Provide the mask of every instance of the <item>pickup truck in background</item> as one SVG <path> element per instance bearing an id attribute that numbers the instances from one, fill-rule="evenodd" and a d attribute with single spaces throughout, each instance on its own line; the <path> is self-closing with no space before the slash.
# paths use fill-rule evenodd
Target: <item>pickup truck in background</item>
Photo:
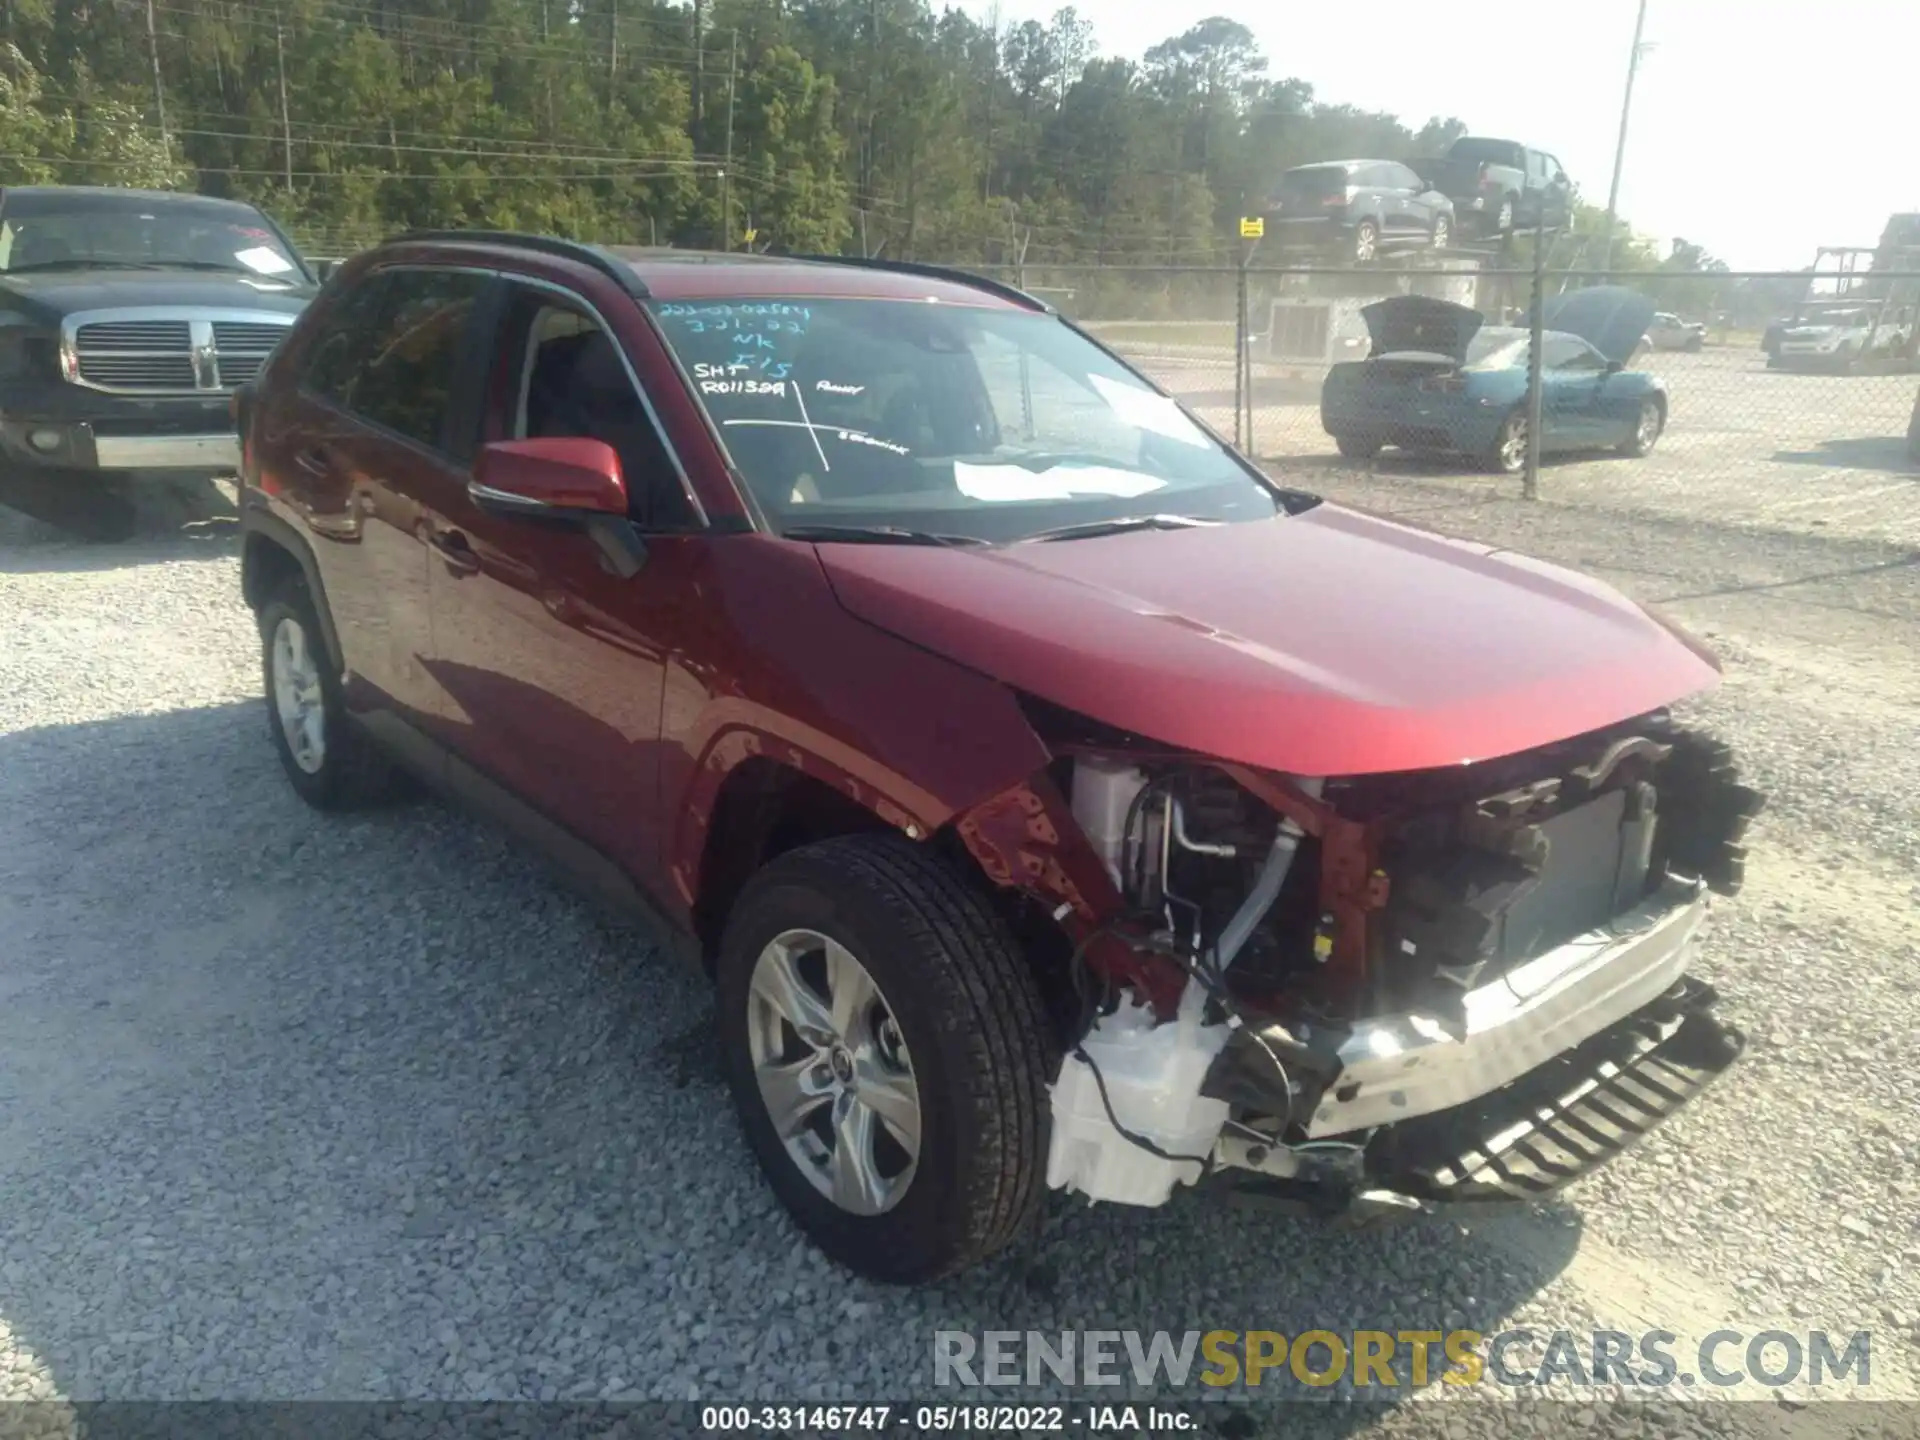
<path id="1" fill-rule="evenodd" d="M 1874 301 L 1804 308 L 1800 314 L 1773 333 L 1773 348 L 1769 353 L 1768 368 L 1830 370 L 1851 373 L 1863 366 L 1899 362 L 1911 353 L 1914 336 L 1914 315 L 1910 306 L 1889 307 Z"/>
<path id="2" fill-rule="evenodd" d="M 146 518 L 204 519 L 226 505 L 213 482 L 236 471 L 240 455 L 230 406 L 235 390 L 252 379 L 317 288 L 313 275 L 284 231 L 253 205 L 191 194 L 110 187 L 50 186 L 0 188 L 0 504 L 87 539 L 110 541 L 128 538 Z"/>
<path id="3" fill-rule="evenodd" d="M 1414 160 L 1410 164 L 1434 190 L 1452 200 L 1463 233 L 1481 238 L 1500 237 L 1544 223 L 1549 228 L 1564 228 L 1571 220 L 1573 186 L 1556 157 L 1513 141 L 1467 135 L 1455 140 L 1443 156 Z"/>

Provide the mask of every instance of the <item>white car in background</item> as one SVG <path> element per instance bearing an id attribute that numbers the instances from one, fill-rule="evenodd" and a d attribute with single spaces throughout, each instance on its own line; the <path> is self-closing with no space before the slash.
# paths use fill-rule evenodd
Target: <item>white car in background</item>
<path id="1" fill-rule="evenodd" d="M 1865 304 L 1851 307 L 1823 309 L 1782 330 L 1768 362 L 1770 368 L 1837 368 L 1849 371 L 1866 359 L 1888 359 L 1908 353 L 1913 336 L 1913 314 L 1908 306 L 1883 312 L 1879 305 Z"/>
<path id="2" fill-rule="evenodd" d="M 1698 352 L 1705 346 L 1706 327 L 1704 323 L 1684 320 L 1672 313 L 1658 312 L 1647 330 L 1647 341 L 1653 349 Z"/>

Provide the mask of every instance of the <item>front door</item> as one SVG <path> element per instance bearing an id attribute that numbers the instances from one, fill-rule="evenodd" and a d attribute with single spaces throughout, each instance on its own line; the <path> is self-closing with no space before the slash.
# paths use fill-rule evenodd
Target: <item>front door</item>
<path id="1" fill-rule="evenodd" d="M 1605 360 L 1584 341 L 1574 336 L 1548 334 L 1545 345 L 1542 377 L 1543 443 L 1550 448 L 1567 450 L 1605 442 L 1599 409 L 1607 376 Z"/>
<path id="2" fill-rule="evenodd" d="M 479 509 L 460 485 L 441 496 L 430 579 L 434 633 L 433 677 L 451 703 L 445 737 L 457 756 L 645 883 L 660 856 L 659 749 L 667 645 L 678 612 L 692 599 L 685 575 L 697 516 L 625 354 L 588 301 L 545 286 L 505 281 L 508 287 L 485 381 L 480 440 L 577 436 L 602 439 L 618 454 L 647 554 L 637 573 L 622 575 L 585 530 L 502 516 Z"/>

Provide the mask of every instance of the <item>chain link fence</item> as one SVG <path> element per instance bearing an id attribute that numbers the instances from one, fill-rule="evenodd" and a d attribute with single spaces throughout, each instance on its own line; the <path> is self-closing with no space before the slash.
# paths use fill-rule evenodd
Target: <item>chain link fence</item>
<path id="1" fill-rule="evenodd" d="M 1378 477 L 1459 477 L 1485 488 L 1574 500 L 1664 509 L 1663 498 L 1736 521 L 1814 523 L 1830 509 L 1873 531 L 1872 508 L 1920 477 L 1920 268 L 1837 276 L 1796 273 L 1618 273 L 1489 268 L 1480 257 L 1421 256 L 1374 266 L 1282 268 L 1006 267 L 992 273 L 1046 299 L 1163 385 L 1251 455 L 1310 489 L 1316 472 L 1363 469 Z M 1464 365 L 1413 356 L 1364 365 L 1374 348 L 1365 311 L 1381 299 L 1419 294 L 1470 310 L 1480 331 L 1463 346 Z M 1536 366 L 1532 323 L 1536 294 L 1549 322 L 1581 291 L 1608 284 L 1644 295 L 1657 317 L 1617 366 L 1543 322 Z M 1416 343 L 1403 335 L 1385 348 L 1403 350 Z M 1448 347 L 1429 334 L 1415 348 Z"/>

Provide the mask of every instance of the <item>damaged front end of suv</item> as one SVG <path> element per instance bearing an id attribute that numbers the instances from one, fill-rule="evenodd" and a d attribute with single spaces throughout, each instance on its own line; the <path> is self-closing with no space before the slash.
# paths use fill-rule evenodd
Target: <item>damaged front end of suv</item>
<path id="1" fill-rule="evenodd" d="M 1435 769 L 1341 777 L 1289 775 L 1173 751 L 1040 701 L 1028 713 L 1056 759 L 1040 777 L 969 812 L 958 833 L 992 880 L 1032 897 L 1067 935 L 1073 1014 L 1063 1069 L 1053 1088 L 1048 1183 L 1098 1200 L 1158 1206 L 1180 1185 L 1215 1179 L 1241 1194 L 1356 1223 L 1452 1203 L 1538 1199 L 1581 1177 L 1668 1117 L 1737 1059 L 1742 1037 L 1714 1015 L 1714 991 L 1686 973 L 1711 892 L 1731 896 L 1742 883 L 1744 833 L 1762 798 L 1741 782 L 1727 747 L 1661 711 L 1502 758 Z"/>

